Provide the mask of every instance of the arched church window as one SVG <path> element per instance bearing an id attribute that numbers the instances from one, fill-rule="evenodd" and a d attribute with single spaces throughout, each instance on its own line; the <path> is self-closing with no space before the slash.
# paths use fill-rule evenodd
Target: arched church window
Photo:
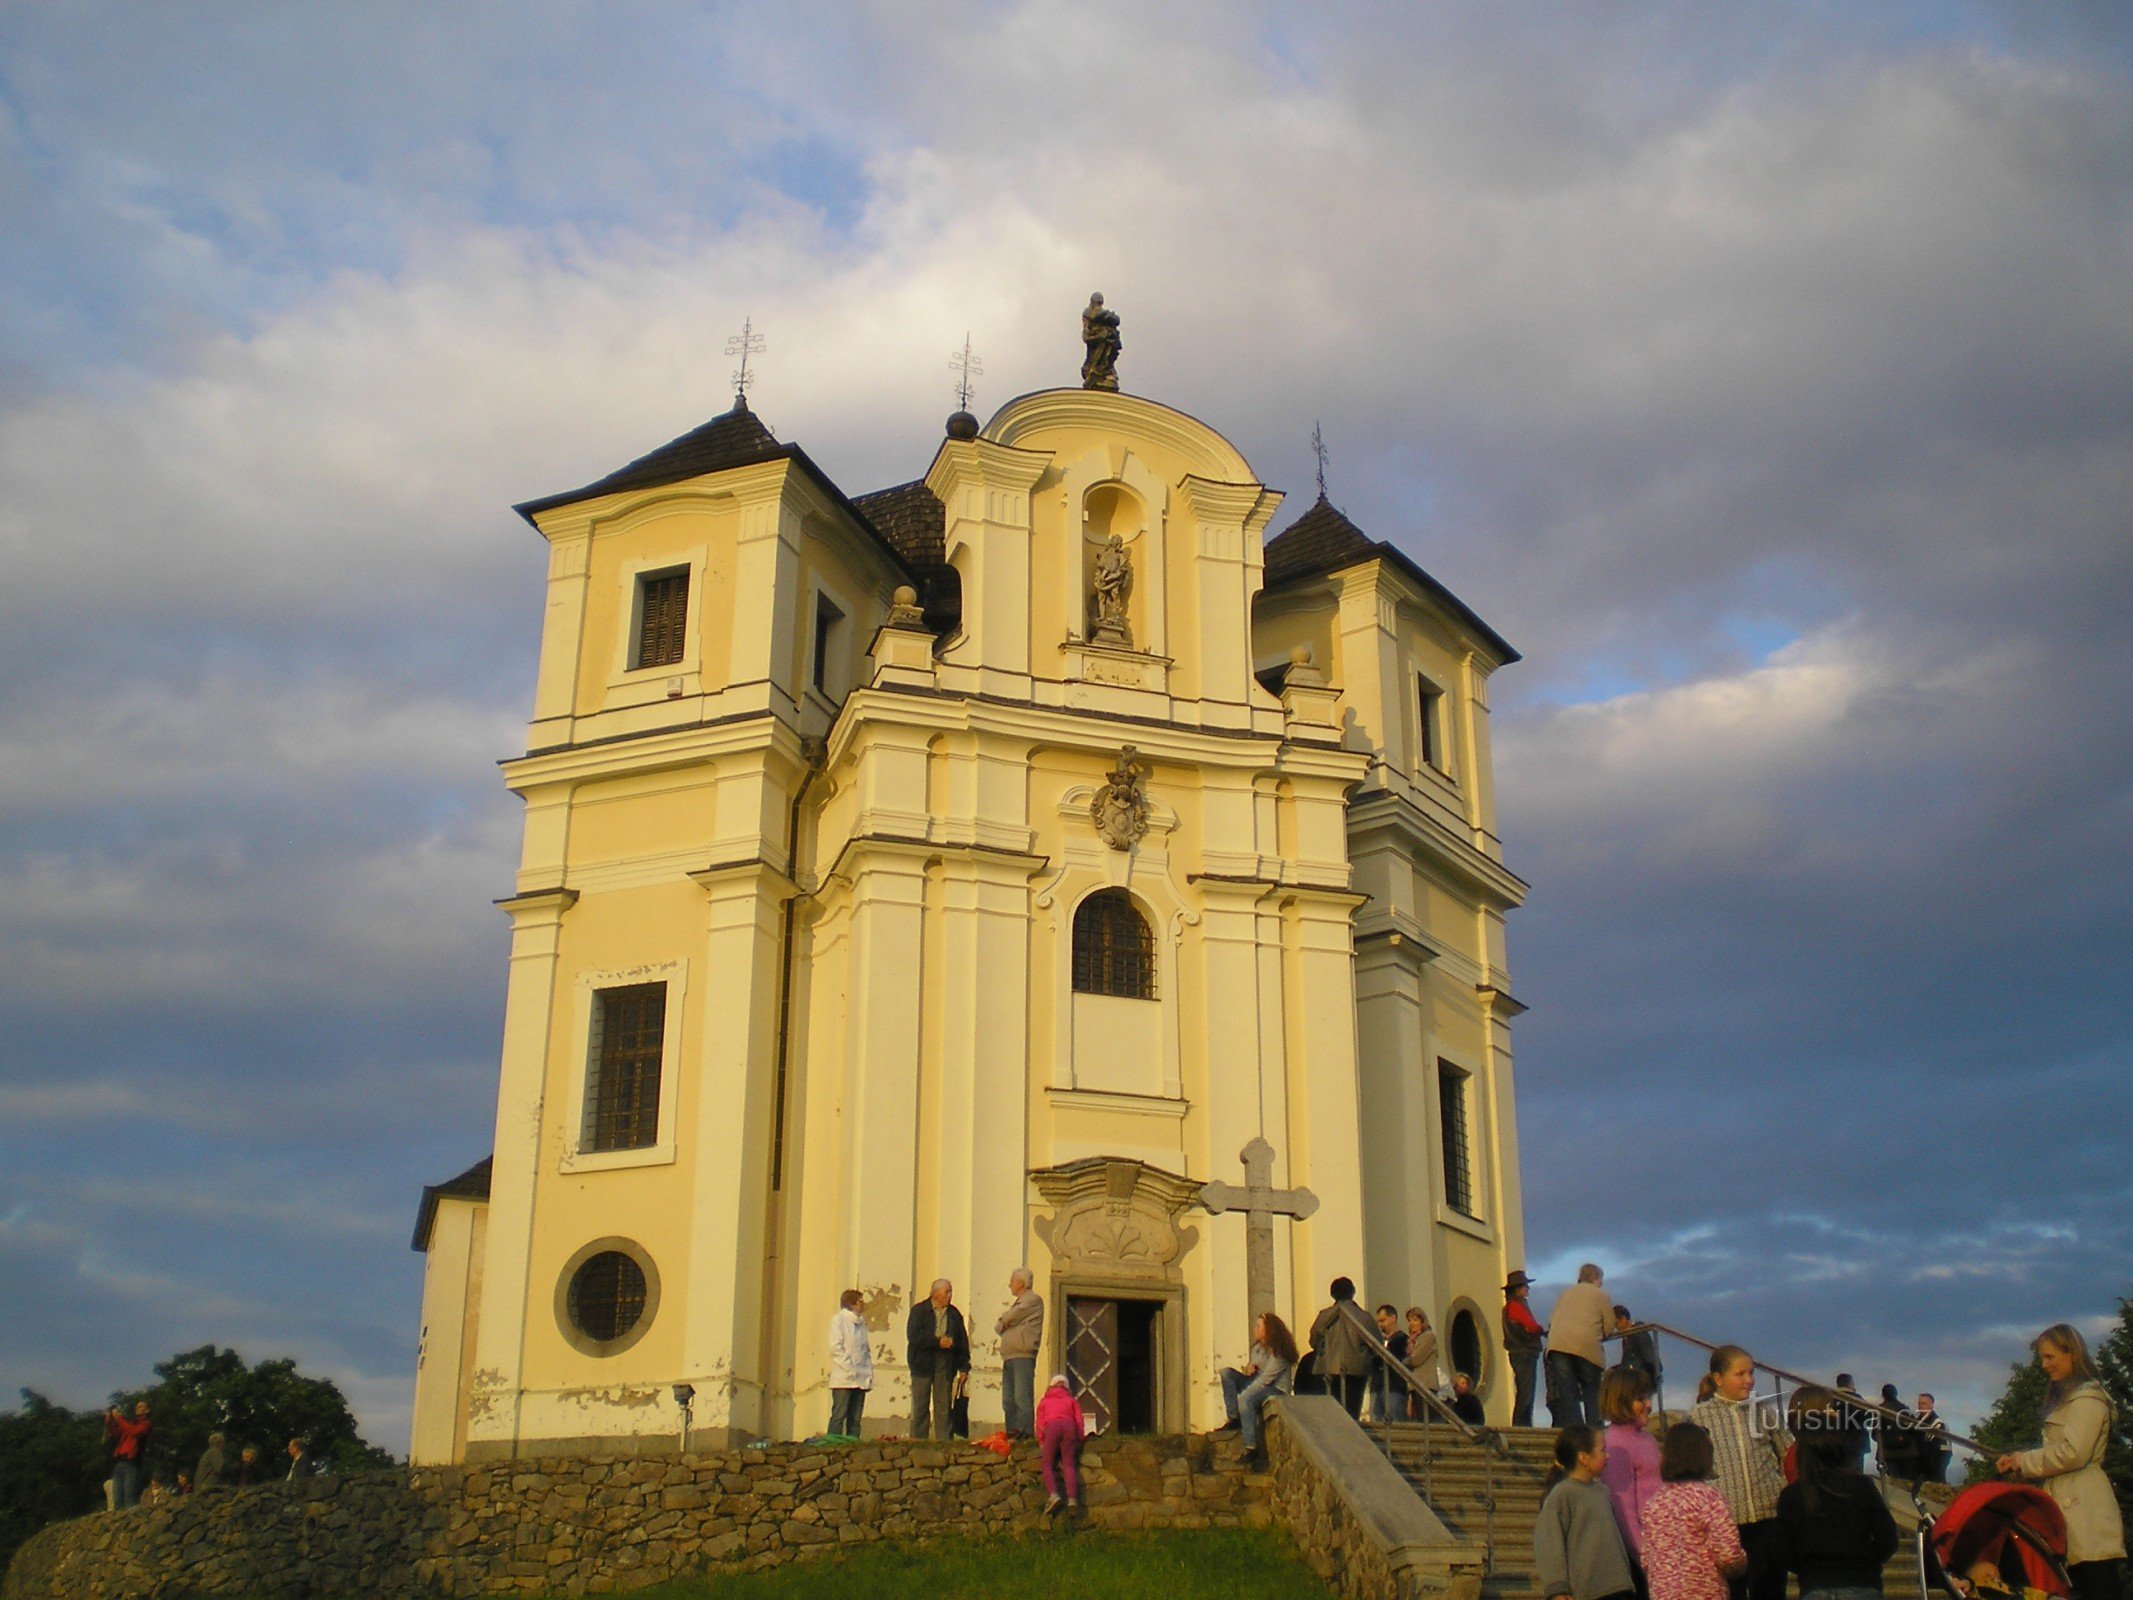
<path id="1" fill-rule="evenodd" d="M 1106 889 L 1088 896 L 1076 910 L 1073 927 L 1073 989 L 1078 992 L 1148 1000 L 1155 999 L 1155 950 L 1152 930 L 1131 897 L 1122 889 Z"/>
<path id="2" fill-rule="evenodd" d="M 571 1323 L 589 1339 L 603 1344 L 620 1338 L 632 1331 L 644 1314 L 648 1287 L 643 1268 L 630 1256 L 617 1250 L 605 1250 L 588 1257 L 571 1278 L 568 1293 L 568 1309 Z"/>

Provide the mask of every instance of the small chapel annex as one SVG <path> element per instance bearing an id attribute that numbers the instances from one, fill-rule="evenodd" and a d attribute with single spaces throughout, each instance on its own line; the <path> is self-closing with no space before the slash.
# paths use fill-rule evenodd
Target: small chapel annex
<path id="1" fill-rule="evenodd" d="M 1011 1268 L 1028 1263 L 1047 1308 L 1039 1374 L 1068 1370 L 1098 1426 L 1176 1432 L 1222 1421 L 1217 1372 L 1248 1352 L 1247 1220 L 1203 1204 L 1202 1185 L 1239 1182 L 1248 1141 L 1273 1147 L 1273 1182 L 1316 1195 L 1308 1219 L 1276 1221 L 1272 1303 L 1300 1334 L 1343 1273 L 1373 1302 L 1420 1305 L 1499 1423 L 1511 1406 L 1495 1316 L 1507 1270 L 1524 1264 L 1503 921 L 1526 887 L 1503 866 L 1492 787 L 1487 682 L 1518 653 L 1413 559 L 1361 531 L 1323 498 L 1269 539 L 1280 498 L 1214 428 L 1149 399 L 1092 385 L 1024 394 L 984 423 L 958 411 L 920 479 L 852 498 L 737 399 L 730 411 L 596 482 L 516 508 L 548 543 L 547 602 L 527 750 L 502 769 L 524 808 L 492 1157 L 424 1191 L 414 1244 L 427 1254 L 411 1457 L 417 1464 L 628 1451 L 821 1432 L 828 1416 L 826 1329 L 842 1289 L 862 1289 L 877 1362 L 867 1431 L 907 1431 L 903 1319 L 935 1277 L 949 1277 L 974 1329 L 973 1433 L 998 1426 L 1000 1361 L 991 1333 Z"/>

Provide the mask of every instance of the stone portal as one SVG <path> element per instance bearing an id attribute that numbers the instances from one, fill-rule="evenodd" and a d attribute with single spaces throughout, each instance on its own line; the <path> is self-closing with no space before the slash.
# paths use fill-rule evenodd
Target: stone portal
<path id="1" fill-rule="evenodd" d="M 1200 1183 L 1128 1157 L 1090 1157 L 1030 1174 L 1052 1214 L 1033 1223 L 1052 1260 L 1050 1347 L 1064 1352 L 1064 1365 L 1093 1428 L 1121 1432 L 1183 1432 L 1188 1425 L 1188 1306 L 1181 1261 L 1198 1241 L 1198 1233 L 1178 1220 L 1200 1193 Z"/>

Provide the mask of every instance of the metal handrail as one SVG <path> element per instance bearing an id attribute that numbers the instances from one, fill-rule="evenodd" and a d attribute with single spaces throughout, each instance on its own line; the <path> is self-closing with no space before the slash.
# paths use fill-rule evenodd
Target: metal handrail
<path id="1" fill-rule="evenodd" d="M 1498 1433 L 1484 1426 L 1477 1428 L 1460 1417 L 1390 1349 L 1373 1320 L 1366 1316 L 1353 1301 L 1339 1302 L 1340 1311 L 1364 1337 L 1366 1350 L 1388 1370 L 1399 1377 L 1410 1393 L 1416 1396 L 1461 1438 L 1500 1454 L 1508 1453 L 1508 1447 Z"/>
<path id="2" fill-rule="evenodd" d="M 1755 1370 L 1767 1372 L 1782 1383 L 1789 1381 L 1797 1388 L 1808 1387 L 1822 1388 L 1839 1395 L 1847 1407 L 1878 1416 L 1901 1427 L 1908 1414 L 1848 1391 L 1838 1391 L 1833 1386 L 1757 1359 L 1750 1353 L 1750 1359 Z M 1665 1323 L 1647 1320 L 1634 1323 L 1630 1327 L 1603 1335 L 1603 1341 L 1619 1340 L 1644 1330 L 1662 1333 L 1711 1353 L 1723 1347 Z M 1933 1436 L 1951 1445 L 1960 1446 L 1982 1456 L 1995 1454 L 1991 1448 L 1943 1426 Z"/>

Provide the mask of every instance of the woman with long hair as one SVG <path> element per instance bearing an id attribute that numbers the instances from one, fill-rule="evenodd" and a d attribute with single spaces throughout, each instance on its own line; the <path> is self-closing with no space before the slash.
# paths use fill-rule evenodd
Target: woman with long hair
<path id="1" fill-rule="evenodd" d="M 1712 1481 L 1715 1469 L 1710 1435 L 1694 1423 L 1678 1422 L 1668 1429 L 1661 1451 L 1660 1488 L 1643 1506 L 1641 1536 L 1650 1600 L 1726 1600 L 1729 1580 L 1745 1573 L 1748 1561 L 1729 1508 Z"/>
<path id="2" fill-rule="evenodd" d="M 1798 1480 L 1781 1491 L 1777 1506 L 1778 1549 L 1783 1571 L 1797 1573 L 1801 1600 L 1873 1600 L 1881 1594 L 1883 1569 L 1898 1545 L 1898 1533 L 1878 1485 L 1859 1470 L 1860 1445 L 1849 1407 L 1838 1393 L 1810 1385 L 1796 1392 L 1791 1405 L 1791 1428 L 1798 1440 Z"/>
<path id="3" fill-rule="evenodd" d="M 1748 1559 L 1746 1572 L 1731 1579 L 1733 1600 L 1786 1600 L 1786 1569 L 1775 1560 L 1777 1498 L 1784 1487 L 1782 1460 L 1793 1440 L 1778 1417 L 1753 1401 L 1755 1364 L 1749 1352 L 1737 1345 L 1723 1345 L 1712 1352 L 1708 1368 L 1713 1392 L 1693 1408 L 1689 1418 L 1709 1435 L 1713 1449 L 1717 1485 L 1729 1508 Z"/>
<path id="4" fill-rule="evenodd" d="M 2004 1474 L 2037 1480 L 2063 1511 L 2068 1530 L 2068 1564 L 2076 1600 L 2118 1600 L 2125 1547 L 2123 1522 L 2111 1483 L 2101 1466 L 2116 1422 L 2112 1400 L 2100 1380 L 2080 1331 L 2062 1322 L 2045 1329 L 2031 1345 L 2047 1379 L 2041 1448 L 1999 1456 L 1994 1467 Z"/>
<path id="5" fill-rule="evenodd" d="M 1599 1481 L 1606 1467 L 1607 1447 L 1595 1428 L 1575 1423 L 1558 1433 L 1547 1490 L 1534 1530 L 1535 1580 L 1543 1600 L 1630 1600 L 1635 1594 L 1634 1576 L 1605 1486 Z"/>
<path id="6" fill-rule="evenodd" d="M 1616 1365 L 1603 1375 L 1600 1399 L 1607 1458 L 1603 1476 L 1641 1594 L 1646 1592 L 1641 1544 L 1643 1507 L 1660 1487 L 1661 1450 L 1658 1441 L 1647 1431 L 1652 1412 L 1652 1382 L 1642 1369 Z"/>
<path id="7" fill-rule="evenodd" d="M 1221 1376 L 1227 1419 L 1224 1427 L 1238 1427 L 1246 1450 L 1256 1460 L 1262 1453 L 1259 1415 L 1267 1395 L 1290 1390 L 1299 1353 L 1292 1333 L 1278 1315 L 1270 1311 L 1253 1321 L 1251 1356 L 1246 1368 L 1225 1370 Z"/>

